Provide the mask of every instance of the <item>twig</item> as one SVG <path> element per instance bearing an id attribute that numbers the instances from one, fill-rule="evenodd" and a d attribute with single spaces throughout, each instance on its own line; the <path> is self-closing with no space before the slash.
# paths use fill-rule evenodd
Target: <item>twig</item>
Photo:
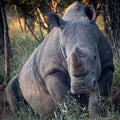
<path id="1" fill-rule="evenodd" d="M 42 38 L 43 40 L 43 35 L 40 22 L 40 17 L 38 12 L 34 4 L 32 4 L 34 10 L 36 14 L 35 14 L 38 19 L 38 22 L 40 30 L 40 35 Z"/>
<path id="2" fill-rule="evenodd" d="M 18 21 L 22 32 L 23 32 L 23 28 L 21 24 L 20 18 L 18 16 Z"/>
<path id="3" fill-rule="evenodd" d="M 26 20 L 26 24 L 31 33 L 38 42 L 39 42 L 39 40 L 36 36 L 32 30 L 30 26 L 27 22 Z"/>

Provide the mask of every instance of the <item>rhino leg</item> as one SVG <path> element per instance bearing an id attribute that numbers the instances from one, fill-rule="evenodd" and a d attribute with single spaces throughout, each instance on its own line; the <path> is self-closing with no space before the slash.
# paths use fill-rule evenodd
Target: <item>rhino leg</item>
<path id="1" fill-rule="evenodd" d="M 100 102 L 101 104 L 100 98 L 100 94 L 99 90 L 94 90 L 96 91 L 92 91 L 90 94 L 88 108 L 90 118 L 91 117 L 96 117 L 96 115 L 101 115 L 101 109 Z"/>
<path id="2" fill-rule="evenodd" d="M 41 116 L 45 117 L 46 119 L 49 118 L 54 117 L 54 111 L 57 111 L 57 107 L 53 99 L 49 93 L 46 87 L 46 85 L 42 84 L 41 83 L 38 79 L 37 80 L 35 76 L 34 78 L 34 73 L 32 77 L 34 79 L 30 80 L 32 79 L 20 79 L 19 81 L 20 89 L 24 98 L 34 111 L 36 113 L 40 115 Z"/>
<path id="3" fill-rule="evenodd" d="M 10 110 L 13 112 L 21 111 L 20 110 L 23 106 L 23 105 L 27 104 L 23 97 L 19 88 L 18 78 L 17 74 L 12 80 L 11 79 L 7 86 L 5 90 L 5 93 L 8 104 L 9 102 Z"/>
<path id="4" fill-rule="evenodd" d="M 69 83 L 67 79 L 67 76 L 61 72 L 57 71 L 58 72 L 55 72 L 47 76 L 45 82 L 48 90 L 51 96 L 55 101 L 56 102 L 60 100 L 62 100 L 62 97 L 63 99 L 65 95 L 69 89 Z"/>

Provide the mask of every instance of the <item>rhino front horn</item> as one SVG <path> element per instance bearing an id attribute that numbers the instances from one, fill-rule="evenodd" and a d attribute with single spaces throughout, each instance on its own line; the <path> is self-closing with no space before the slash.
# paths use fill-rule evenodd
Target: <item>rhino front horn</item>
<path id="1" fill-rule="evenodd" d="M 81 59 L 77 57 L 79 56 L 76 54 L 78 53 L 75 52 L 71 53 L 70 60 L 71 61 L 70 65 L 70 69 L 72 73 L 77 74 L 84 73 L 85 69 L 85 65 Z"/>
<path id="2" fill-rule="evenodd" d="M 71 55 L 71 59 L 70 57 L 71 61 L 71 64 L 74 65 L 75 63 L 75 66 L 78 62 L 78 57 L 74 51 Z"/>

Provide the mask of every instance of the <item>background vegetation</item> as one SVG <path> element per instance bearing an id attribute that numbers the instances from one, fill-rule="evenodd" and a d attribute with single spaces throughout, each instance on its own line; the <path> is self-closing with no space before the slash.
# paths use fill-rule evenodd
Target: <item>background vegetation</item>
<path id="1" fill-rule="evenodd" d="M 31 54 L 35 48 L 39 45 L 44 38 L 49 32 L 51 28 L 47 22 L 47 12 L 52 11 L 61 16 L 63 15 L 64 11 L 65 8 L 76 0 L 31 0 L 33 1 L 27 0 L 1 0 L 0 7 L 5 6 L 7 22 L 9 30 L 7 29 L 8 33 L 9 32 L 8 46 L 8 53 L 9 59 L 8 68 L 8 72 L 6 75 L 5 70 L 6 65 L 5 58 L 6 60 L 5 43 L 5 34 L 6 36 L 4 22 L 2 16 L 2 12 L 0 8 L 0 83 L 1 81 L 0 90 L 0 120 L 8 120 L 24 120 L 22 119 L 28 120 L 32 120 L 34 119 L 37 120 L 39 119 L 44 120 L 36 115 L 33 116 L 33 115 L 25 113 L 14 115 L 14 117 L 8 112 L 7 117 L 4 110 L 4 97 L 3 95 L 4 89 L 10 79 L 11 78 L 19 72 L 22 66 Z M 104 33 L 110 43 L 113 50 L 114 56 L 114 60 L 115 70 L 114 74 L 113 87 L 115 87 L 120 88 L 120 60 L 119 56 L 120 56 L 119 50 L 120 40 L 120 10 L 119 5 L 120 7 L 120 1 L 118 0 L 79 0 L 81 3 L 86 4 L 92 4 L 95 8 L 97 12 L 97 14 L 96 21 L 100 28 Z M 83 119 L 83 120 L 87 119 L 87 114 L 86 109 L 80 108 L 79 107 L 76 103 L 76 101 L 72 98 L 67 97 L 66 100 L 66 104 L 69 105 L 69 113 L 66 113 L 63 106 L 60 105 L 61 110 L 65 111 L 61 113 L 65 120 L 74 120 Z M 103 118 L 97 118 L 95 119 L 115 120 L 119 120 L 120 116 L 118 112 L 114 112 L 114 108 L 110 107 L 110 111 L 108 107 L 107 115 Z M 118 101 L 120 101 L 120 98 L 118 98 Z"/>

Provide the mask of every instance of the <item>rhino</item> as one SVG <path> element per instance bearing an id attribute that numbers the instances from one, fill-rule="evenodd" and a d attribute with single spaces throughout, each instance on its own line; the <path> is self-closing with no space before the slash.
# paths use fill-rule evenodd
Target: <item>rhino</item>
<path id="1" fill-rule="evenodd" d="M 95 9 L 90 5 L 84 5 L 79 2 L 75 2 L 66 9 L 64 14 L 62 18 L 52 12 L 48 13 L 48 22 L 53 28 L 49 34 L 45 38 L 43 41 L 34 51 L 23 66 L 19 74 L 14 77 L 9 83 L 6 88 L 6 93 L 8 101 L 10 108 L 13 112 L 18 110 L 21 104 L 19 102 L 24 100 L 23 104 L 27 104 L 37 113 L 42 116 L 46 116 L 53 115 L 54 111 L 57 110 L 57 102 L 63 100 L 66 94 L 70 91 L 72 95 L 76 95 L 89 94 L 88 110 L 90 116 L 96 113 L 99 106 L 99 96 L 107 97 L 109 95 L 112 83 L 114 69 L 113 60 L 113 55 L 112 50 L 110 45 L 98 27 L 95 22 L 96 14 Z"/>

